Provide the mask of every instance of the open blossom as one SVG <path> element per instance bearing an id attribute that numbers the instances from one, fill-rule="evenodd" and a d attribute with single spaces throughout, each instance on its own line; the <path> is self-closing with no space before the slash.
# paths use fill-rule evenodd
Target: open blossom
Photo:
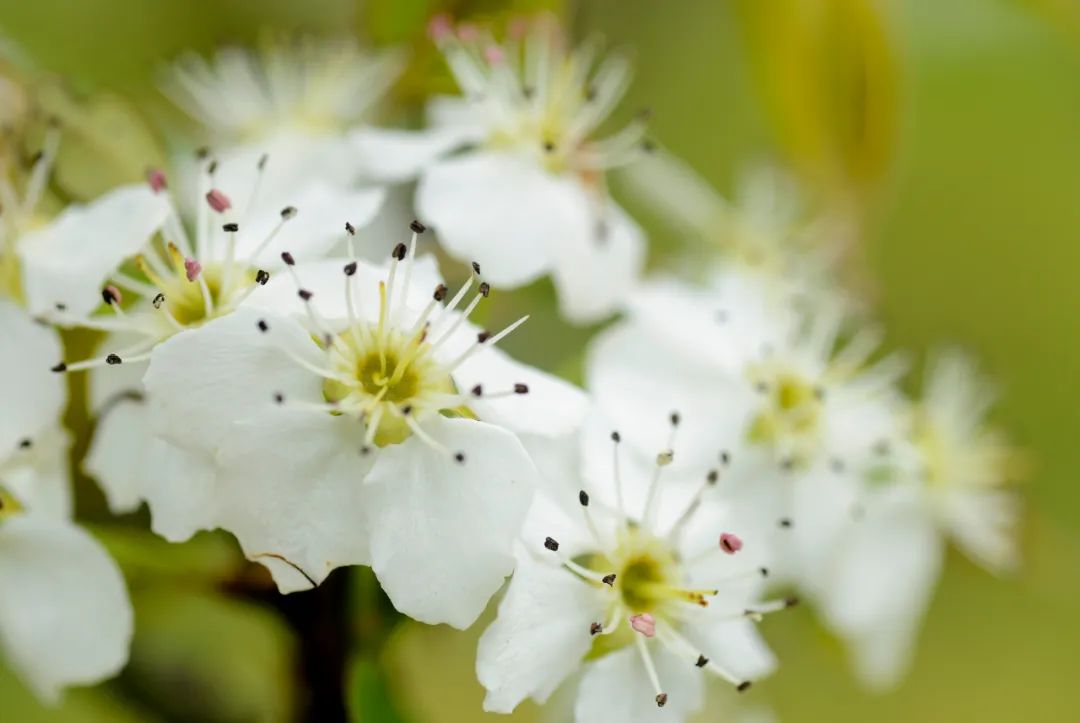
<path id="1" fill-rule="evenodd" d="M 840 218 L 834 215 L 810 214 L 795 180 L 773 167 L 759 166 L 748 169 L 736 179 L 735 195 L 730 201 L 722 196 L 686 163 L 666 153 L 655 153 L 626 170 L 627 184 L 640 201 L 651 206 L 675 229 L 697 242 L 687 255 L 697 267 L 689 271 L 696 275 L 717 268 L 753 275 L 789 294 L 835 292 L 835 269 L 842 249 L 837 245 L 848 230 Z"/>
<path id="2" fill-rule="evenodd" d="M 90 391 L 93 408 L 102 418 L 84 466 L 101 481 L 114 511 L 132 510 L 147 494 L 146 485 L 161 484 L 171 472 L 183 477 L 196 474 L 182 457 L 151 438 L 140 377 L 159 343 L 180 331 L 230 313 L 280 266 L 282 244 L 289 244 L 300 258 L 319 258 L 340 240 L 340 218 L 351 218 L 360 226 L 376 214 L 382 192 L 332 187 L 321 181 L 288 189 L 273 159 L 265 156 L 253 164 L 228 175 L 223 164 L 207 157 L 201 160 L 202 171 L 191 218 L 183 218 L 164 172 L 150 171 L 146 185 L 122 187 L 85 206 L 71 206 L 48 225 L 26 235 L 20 243 L 26 300 L 31 311 L 65 326 L 75 326 L 107 332 L 98 356 L 89 360 L 54 360 L 54 372 L 91 370 Z M 162 466 L 163 455 L 173 461 Z M 234 181 L 225 186 L 224 174 Z"/>
<path id="3" fill-rule="evenodd" d="M 0 394 L 4 412 L 0 417 L 0 649 L 0 656 L 44 700 L 55 701 L 65 686 L 92 684 L 116 674 L 126 661 L 133 628 L 131 608 L 119 569 L 97 541 L 70 521 L 70 482 L 67 470 L 67 436 L 59 423 L 66 397 L 64 380 L 48 372 L 48 362 L 60 352 L 60 342 L 55 332 L 37 324 L 11 302 L 0 299 Z"/>
<path id="4" fill-rule="evenodd" d="M 626 59 L 614 56 L 598 61 L 595 43 L 571 50 L 555 24 L 544 19 L 516 25 L 505 41 L 497 42 L 487 30 L 464 24 L 456 28 L 443 16 L 434 20 L 431 30 L 464 96 L 436 98 L 429 108 L 430 129 L 420 133 L 367 129 L 352 135 L 362 164 L 390 180 L 406 180 L 419 174 L 416 202 L 419 215 L 433 225 L 442 245 L 459 260 L 479 260 L 492 284 L 513 287 L 549 274 L 556 285 L 561 312 L 573 321 L 592 321 L 612 313 L 635 281 L 645 258 L 642 231 L 608 196 L 605 172 L 635 160 L 647 146 L 643 117 L 607 138 L 596 139 L 596 129 L 608 117 L 624 93 L 631 74 Z"/>
<path id="5" fill-rule="evenodd" d="M 576 721 L 616 720 L 621 721 L 683 720 L 702 705 L 704 683 L 710 676 L 724 681 L 741 692 L 776 666 L 773 656 L 758 635 L 754 623 L 767 613 L 794 605 L 793 598 L 763 602 L 757 597 L 768 570 L 743 551 L 756 543 L 738 535 L 738 522 L 704 492 L 718 484 L 717 471 L 702 475 L 695 494 L 665 523 L 658 512 L 666 486 L 660 475 L 676 454 L 670 447 L 657 454 L 653 469 L 643 488 L 631 491 L 621 473 L 620 434 L 614 431 L 604 444 L 585 443 L 583 455 L 602 457 L 609 470 L 607 483 L 558 492 L 566 480 L 555 480 L 534 502 L 516 550 L 518 565 L 496 619 L 480 640 L 477 667 L 479 679 L 488 690 L 484 709 L 507 713 L 528 696 L 542 703 L 570 675 L 580 670 L 573 715 Z"/>
<path id="6" fill-rule="evenodd" d="M 575 388 L 512 360 L 494 346 L 523 323 L 523 318 L 495 334 L 475 328 L 467 318 L 492 290 L 475 272 L 453 296 L 438 277 L 431 258 L 415 258 L 416 236 L 424 228 L 416 222 L 411 243 L 396 246 L 389 266 L 375 266 L 355 259 L 292 265 L 291 254 L 284 254 L 290 275 L 280 274 L 240 311 L 170 338 L 155 355 L 146 378 L 154 425 L 164 439 L 214 461 L 215 475 L 207 485 L 185 489 L 173 505 L 150 501 L 154 518 L 183 516 L 189 534 L 199 528 L 221 527 L 235 534 L 249 558 L 265 564 L 285 592 L 312 587 L 339 565 L 370 564 L 398 610 L 424 622 L 469 626 L 514 566 L 511 547 L 536 485 L 534 466 L 514 432 L 551 436 L 573 430 L 584 413 L 582 395 Z"/>
<path id="7" fill-rule="evenodd" d="M 827 622 L 851 642 L 859 675 L 877 688 L 894 685 L 909 663 L 918 627 L 942 568 L 945 540 L 950 537 L 971 559 L 995 573 L 1011 572 L 1017 565 L 1015 529 L 1019 509 L 1015 493 L 1008 488 L 1015 453 L 998 431 L 987 426 L 984 418 L 994 398 L 969 357 L 952 350 L 937 357 L 929 366 L 921 399 L 899 421 L 897 433 L 875 464 L 865 469 L 866 487 L 859 500 L 860 514 L 850 521 L 830 561 L 830 575 L 822 605 Z"/>

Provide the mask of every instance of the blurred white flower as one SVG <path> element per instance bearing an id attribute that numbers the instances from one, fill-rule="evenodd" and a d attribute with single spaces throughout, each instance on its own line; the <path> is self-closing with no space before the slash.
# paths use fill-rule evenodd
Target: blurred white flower
<path id="1" fill-rule="evenodd" d="M 150 501 L 155 518 L 180 517 L 188 535 L 198 528 L 222 527 L 236 535 L 249 558 L 266 564 L 284 592 L 313 587 L 337 566 L 370 563 L 397 609 L 421 621 L 467 627 L 513 568 L 512 543 L 536 486 L 534 466 L 513 432 L 553 435 L 575 428 L 584 412 L 583 395 L 568 384 L 511 360 L 493 346 L 522 323 L 524 318 L 493 334 L 474 328 L 466 319 L 491 290 L 473 275 L 450 300 L 430 258 L 415 259 L 416 232 L 410 245 L 398 244 L 388 268 L 354 260 L 289 266 L 294 284 L 280 277 L 252 297 L 249 307 L 168 340 L 155 355 L 146 378 L 154 425 L 166 440 L 213 460 L 217 475 L 205 486 L 178 489 L 172 503 Z"/>
<path id="2" fill-rule="evenodd" d="M 346 189 L 319 181 L 290 183 L 281 170 L 265 159 L 232 171 L 217 161 L 205 157 L 194 215 L 185 225 L 163 172 L 151 171 L 146 185 L 121 187 L 85 206 L 71 205 L 52 222 L 25 235 L 19 245 L 24 271 L 23 286 L 29 310 L 60 324 L 107 332 L 100 357 L 56 364 L 55 372 L 91 370 L 90 391 L 93 411 L 102 417 L 84 467 L 102 483 L 114 511 L 132 510 L 146 495 L 147 484 L 166 484 L 162 468 L 182 476 L 195 476 L 192 463 L 151 438 L 140 378 L 157 345 L 177 332 L 230 313 L 277 268 L 286 243 L 301 258 L 320 258 L 346 234 L 341 225 L 346 218 L 362 225 L 375 214 L 382 197 L 379 191 Z M 108 308 L 104 316 L 95 312 L 103 301 Z M 173 461 L 162 466 L 163 456 Z"/>
<path id="3" fill-rule="evenodd" d="M 634 284 L 645 258 L 642 230 L 610 199 L 605 182 L 605 172 L 637 159 L 647 147 L 643 117 L 608 138 L 596 140 L 592 137 L 623 96 L 631 75 L 628 62 L 618 55 L 597 61 L 599 47 L 591 42 L 571 51 L 555 23 L 543 19 L 513 26 L 506 41 L 497 42 L 488 31 L 469 25 L 454 27 L 442 16 L 433 23 L 432 33 L 465 97 L 435 98 L 429 107 L 430 129 L 421 133 L 366 128 L 352 135 L 362 163 L 388 180 L 404 180 L 420 175 L 416 201 L 419 216 L 433 225 L 443 246 L 459 260 L 479 260 L 492 283 L 513 288 L 550 273 L 557 288 L 561 312 L 572 321 L 592 321 L 610 314 Z"/>
<path id="4" fill-rule="evenodd" d="M 133 629 L 131 608 L 120 571 L 98 542 L 70 521 L 70 493 L 67 466 L 68 439 L 59 422 L 66 399 L 65 380 L 48 372 L 48 363 L 61 352 L 57 333 L 36 323 L 11 303 L 0 300 L 0 394 L 4 407 L 0 420 L 0 580 L 0 650 L 8 663 L 43 700 L 55 702 L 65 686 L 93 684 L 117 673 L 126 661 Z"/>
<path id="5" fill-rule="evenodd" d="M 997 574 L 1012 571 L 1018 563 L 1014 533 L 1019 511 L 1015 494 L 1007 488 L 1014 452 L 999 432 L 986 426 L 984 418 L 994 398 L 971 359 L 957 351 L 941 353 L 929 366 L 922 398 L 900 422 L 899 435 L 865 472 L 867 487 L 859 498 L 859 515 L 849 523 L 831 559 L 822 607 L 829 624 L 852 644 L 858 674 L 869 684 L 882 689 L 896 684 L 910 663 L 918 627 L 942 569 L 945 537 L 950 537 L 977 563 Z"/>
<path id="6" fill-rule="evenodd" d="M 258 52 L 237 48 L 223 48 L 209 61 L 194 53 L 182 55 L 164 76 L 163 91 L 181 108 L 211 134 L 216 143 L 231 145 L 258 140 L 263 141 L 288 134 L 313 138 L 339 136 L 346 130 L 369 118 L 395 79 L 401 67 L 401 58 L 394 52 L 365 52 L 351 39 L 305 38 L 286 43 L 269 43 Z"/>
<path id="7" fill-rule="evenodd" d="M 485 710 L 508 713 L 528 696 L 543 703 L 566 678 L 579 671 L 574 718 L 578 721 L 616 720 L 621 721 L 683 720 L 702 705 L 705 679 L 711 674 L 742 691 L 775 668 L 775 660 L 752 624 L 764 614 L 795 604 L 793 599 L 759 602 L 758 594 L 768 570 L 744 553 L 738 522 L 703 494 L 718 480 L 710 473 L 676 515 L 663 522 L 660 508 L 667 484 L 660 475 L 678 453 L 668 447 L 659 453 L 645 487 L 630 491 L 621 473 L 620 434 L 614 431 L 604 442 L 584 440 L 584 457 L 599 457 L 608 469 L 607 483 L 570 491 L 566 472 L 547 484 L 549 495 L 537 495 L 516 548 L 517 567 L 496 619 L 480 640 L 477 667 L 480 682 L 488 689 Z M 544 454 L 533 450 L 542 467 Z"/>
<path id="8" fill-rule="evenodd" d="M 850 232 L 840 218 L 811 214 L 795 180 L 774 167 L 764 165 L 751 167 L 736 179 L 735 197 L 729 202 L 685 162 L 667 153 L 659 152 L 628 168 L 624 175 L 628 187 L 641 202 L 652 207 L 675 229 L 699 243 L 690 252 L 690 261 L 698 266 L 687 270 L 696 277 L 717 267 L 730 272 L 756 275 L 789 294 L 836 292 L 835 273 L 841 249 L 838 241 Z"/>

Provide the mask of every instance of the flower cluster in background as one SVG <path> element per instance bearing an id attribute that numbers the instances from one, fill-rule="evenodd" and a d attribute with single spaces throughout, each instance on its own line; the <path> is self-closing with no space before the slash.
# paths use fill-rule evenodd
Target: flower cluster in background
<path id="1" fill-rule="evenodd" d="M 21 684 L 52 705 L 66 688 L 100 683 L 124 668 L 140 619 L 128 596 L 170 596 L 152 580 L 207 576 L 244 599 L 331 597 L 337 568 L 371 568 L 356 618 L 484 628 L 473 657 L 487 712 L 510 713 L 532 699 L 554 720 L 681 721 L 718 709 L 737 720 L 772 715 L 753 683 L 784 671 L 758 624 L 799 604 L 843 645 L 850 672 L 871 691 L 893 689 L 906 675 L 950 545 L 994 575 L 1017 571 L 1022 457 L 990 419 L 996 393 L 971 351 L 953 347 L 901 351 L 888 344 L 857 249 L 882 147 L 826 165 L 793 151 L 791 169 L 749 161 L 731 199 L 714 190 L 623 99 L 634 80 L 630 56 L 589 37 L 577 41 L 553 15 L 465 20 L 428 16 L 423 46 L 368 51 L 350 38 L 276 40 L 259 49 L 226 47 L 209 56 L 185 52 L 160 74 L 172 116 L 159 131 L 168 142 L 143 154 L 144 132 L 107 134 L 110 147 L 131 149 L 142 174 L 82 193 L 64 148 L 95 162 L 84 144 L 89 102 L 44 80 L 15 53 L 0 66 L 0 650 Z M 337 650 L 325 636 L 385 643 L 374 623 L 358 636 L 348 615 L 275 602 L 298 631 L 325 614 L 315 645 Z M 145 543 L 73 515 L 72 475 L 94 479 L 119 527 L 164 538 Z M 531 330 L 536 320 L 582 340 L 577 369 L 546 367 Z M 441 75 L 414 122 L 401 121 L 402 89 L 423 72 Z M 675 250 L 649 243 L 654 225 L 685 241 Z M 865 127 L 888 134 L 869 100 Z M 207 559 L 174 551 L 221 543 Z M 155 672 L 133 675 L 153 699 Z"/>

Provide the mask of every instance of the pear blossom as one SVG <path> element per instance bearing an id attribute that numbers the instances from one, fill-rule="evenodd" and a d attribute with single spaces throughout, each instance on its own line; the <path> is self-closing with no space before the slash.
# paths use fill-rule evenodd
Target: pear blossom
<path id="1" fill-rule="evenodd" d="M 846 238 L 849 230 L 836 214 L 811 214 L 795 180 L 776 167 L 763 165 L 749 167 L 737 177 L 734 198 L 727 200 L 687 163 L 667 153 L 657 152 L 626 170 L 625 179 L 635 197 L 654 208 L 660 216 L 676 230 L 697 242 L 688 255 L 696 266 L 687 271 L 698 278 L 714 269 L 758 276 L 761 280 L 791 294 L 810 294 L 836 293 L 833 287 L 840 250 L 838 240 Z"/>
<path id="2" fill-rule="evenodd" d="M 1020 505 L 1013 491 L 1008 488 L 1015 454 L 999 431 L 986 425 L 984 418 L 993 401 L 993 394 L 968 355 L 951 349 L 930 362 L 921 400 L 898 420 L 898 432 L 875 465 L 865 468 L 865 488 L 860 497 L 860 514 L 849 523 L 830 560 L 827 592 L 821 602 L 828 625 L 851 643 L 858 675 L 869 684 L 882 689 L 895 685 L 910 663 L 914 640 L 942 567 L 946 539 L 952 539 L 973 561 L 999 575 L 1014 570 L 1019 562 L 1014 533 Z"/>
<path id="3" fill-rule="evenodd" d="M 0 302 L 0 394 L 5 410 L 0 417 L 0 580 L 0 656 L 44 701 L 55 702 L 66 686 L 92 684 L 116 674 L 126 662 L 133 629 L 132 612 L 120 571 L 99 543 L 70 520 L 70 481 L 67 470 L 68 438 L 59 421 L 66 399 L 64 380 L 48 372 L 48 362 L 59 354 L 60 342 L 55 332 L 36 323 L 7 299 Z"/>
<path id="4" fill-rule="evenodd" d="M 26 234 L 20 243 L 25 292 L 30 311 L 62 325 L 106 331 L 100 354 L 92 359 L 53 361 L 54 372 L 90 371 L 91 406 L 101 419 L 84 467 L 101 482 L 114 512 L 133 510 L 149 493 L 147 485 L 170 487 L 169 477 L 200 478 L 199 465 L 151 436 L 140 377 L 158 344 L 182 330 L 230 313 L 280 266 L 281 244 L 291 244 L 299 258 L 320 258 L 340 239 L 339 218 L 350 217 L 361 225 L 374 215 L 381 200 L 381 192 L 332 187 L 320 181 L 292 188 L 287 196 L 270 189 L 286 187 L 272 158 L 265 156 L 241 172 L 227 174 L 235 180 L 248 173 L 248 184 L 225 186 L 222 182 L 223 163 L 205 156 L 195 212 L 186 224 L 165 173 L 159 170 L 149 171 L 146 185 L 120 187 L 89 204 L 70 206 L 50 224 Z"/>
<path id="5" fill-rule="evenodd" d="M 618 430 L 600 442 L 581 437 L 583 457 L 601 457 L 608 469 L 608 478 L 597 486 L 574 476 L 582 488 L 566 490 L 566 478 L 549 484 L 534 502 L 516 547 L 517 567 L 496 618 L 480 639 L 477 664 L 478 677 L 487 690 L 484 709 L 508 714 L 527 696 L 542 703 L 566 680 L 578 672 L 574 721 L 615 720 L 623 721 L 684 720 L 702 705 L 705 680 L 714 677 L 742 692 L 774 669 L 776 661 L 753 626 L 765 614 L 796 604 L 791 598 L 761 601 L 758 595 L 769 570 L 747 553 L 756 543 L 739 535 L 739 519 L 705 493 L 719 483 L 716 471 L 701 475 L 696 494 L 665 521 L 660 509 L 667 487 L 661 473 L 671 465 L 677 443 L 657 453 L 649 480 L 636 489 L 621 473 L 624 450 Z M 678 413 L 669 418 L 673 427 L 679 424 Z"/>
<path id="6" fill-rule="evenodd" d="M 572 386 L 512 360 L 494 346 L 526 319 L 493 334 L 473 326 L 467 318 L 491 292 L 478 267 L 453 296 L 439 278 L 431 257 L 416 258 L 417 237 L 425 228 L 414 221 L 412 241 L 396 246 L 389 265 L 373 265 L 355 258 L 299 264 L 284 252 L 287 274 L 279 274 L 238 311 L 172 337 L 155 354 L 146 377 L 153 427 L 169 443 L 214 460 L 214 475 L 207 484 L 178 489 L 172 502 L 149 500 L 155 518 L 181 518 L 187 535 L 200 528 L 220 527 L 234 533 L 249 558 L 267 565 L 283 593 L 313 587 L 339 565 L 370 564 L 397 609 L 421 621 L 468 627 L 514 567 L 512 547 L 536 485 L 536 469 L 515 433 L 545 436 L 568 433 L 584 415 L 583 395 Z"/>
<path id="7" fill-rule="evenodd" d="M 903 406 L 894 384 L 906 365 L 897 355 L 869 362 L 881 336 L 873 326 L 849 332 L 849 316 L 829 298 L 810 307 L 753 275 L 734 273 L 721 275 L 711 289 L 662 280 L 647 286 L 632 299 L 629 318 L 599 336 L 590 352 L 587 373 L 589 387 L 604 413 L 627 421 L 622 430 L 628 442 L 628 475 L 644 476 L 642 461 L 666 432 L 655 420 L 664 408 L 676 406 L 687 422 L 682 463 L 691 467 L 722 462 L 725 471 L 724 494 L 739 514 L 747 536 L 754 535 L 766 554 L 774 582 L 792 585 L 812 602 L 826 600 L 833 586 L 827 572 L 853 518 L 861 512 L 864 471 L 879 463 Z M 685 496 L 694 487 L 680 484 L 673 493 Z"/>
<path id="8" fill-rule="evenodd" d="M 431 32 L 464 96 L 435 98 L 429 106 L 429 129 L 421 132 L 367 128 L 351 134 L 362 166 L 383 179 L 401 181 L 419 177 L 415 201 L 419 215 L 433 226 L 443 247 L 457 259 L 480 261 L 492 283 L 511 288 L 551 275 L 563 315 L 575 322 L 595 321 L 612 313 L 638 277 L 645 255 L 643 232 L 609 196 L 605 180 L 607 171 L 630 163 L 648 150 L 644 115 L 608 138 L 595 139 L 595 132 L 623 96 L 631 76 L 628 61 L 617 55 L 600 60 L 596 42 L 571 50 L 553 21 L 516 22 L 505 41 L 496 41 L 488 30 L 465 24 L 456 27 L 441 15 L 432 22 Z"/>

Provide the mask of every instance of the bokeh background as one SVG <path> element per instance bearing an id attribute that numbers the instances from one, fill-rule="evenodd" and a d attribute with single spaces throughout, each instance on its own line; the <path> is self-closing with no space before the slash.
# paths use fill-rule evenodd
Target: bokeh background
<path id="1" fill-rule="evenodd" d="M 791 166 L 823 202 L 843 205 L 857 222 L 859 244 L 847 258 L 850 281 L 876 304 L 892 345 L 921 352 L 943 342 L 962 342 L 978 352 L 1002 386 L 999 420 L 1028 451 L 1023 571 L 1013 579 L 997 580 L 952 555 L 923 629 L 914 668 L 902 688 L 883 696 L 862 692 L 848 673 L 841 647 L 817 627 L 807 608 L 769 618 L 763 629 L 782 661 L 781 671 L 740 701 L 770 707 L 783 721 L 1080 721 L 1080 334 L 1080 4 L 1073 0 L 663 0 L 582 0 L 576 2 L 269 0 L 6 0 L 0 3 L 0 34 L 41 72 L 65 78 L 53 101 L 68 114 L 60 180 L 70 197 L 89 196 L 134 176 L 167 152 L 165 137 L 184 124 L 155 90 L 162 65 L 185 49 L 208 52 L 222 44 L 250 44 L 274 34 L 356 35 L 374 43 L 405 43 L 418 51 L 413 66 L 395 91 L 400 122 L 416 121 L 419 100 L 440 83 L 437 59 L 424 42 L 424 22 L 437 8 L 484 18 L 543 7 L 564 15 L 579 38 L 596 32 L 634 56 L 638 73 L 623 112 L 651 108 L 653 136 L 727 193 L 745 166 L 767 159 Z M 123 564 L 135 600 L 137 629 L 131 664 L 119 679 L 96 689 L 72 691 L 60 709 L 44 709 L 0 666 L 0 721 L 275 721 L 334 712 L 339 697 L 352 720 L 446 723 L 487 719 L 471 667 L 480 626 L 466 634 L 400 621 L 366 571 L 337 571 L 321 591 L 278 598 L 259 571 L 244 564 L 227 536 L 203 535 L 185 546 L 168 545 L 147 533 L 144 517 L 110 520 L 91 481 L 79 480 L 79 510 Z M 541 315 L 509 346 L 526 359 L 575 378 L 590 328 L 567 333 L 553 315 Z M 549 305 L 550 290 L 541 284 L 509 296 L 499 315 Z M 655 240 L 654 264 L 685 241 L 643 212 Z M 90 427 L 76 404 L 68 415 L 84 443 Z M 541 720 L 537 708 L 526 705 L 512 719 Z M 726 700 L 701 720 L 724 720 Z"/>

